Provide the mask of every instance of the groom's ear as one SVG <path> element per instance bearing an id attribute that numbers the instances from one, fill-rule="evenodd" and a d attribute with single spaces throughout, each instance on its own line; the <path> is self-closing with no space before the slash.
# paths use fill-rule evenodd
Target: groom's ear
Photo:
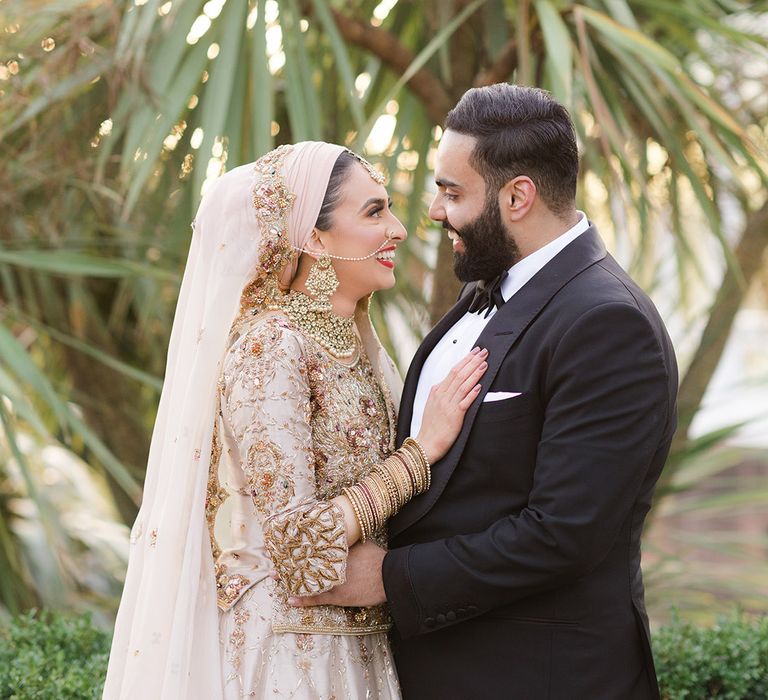
<path id="1" fill-rule="evenodd" d="M 530 210 L 536 198 L 537 192 L 535 183 L 527 175 L 520 175 L 507 182 L 501 189 L 499 193 L 499 202 L 502 218 L 508 221 L 517 222 L 524 218 Z"/>

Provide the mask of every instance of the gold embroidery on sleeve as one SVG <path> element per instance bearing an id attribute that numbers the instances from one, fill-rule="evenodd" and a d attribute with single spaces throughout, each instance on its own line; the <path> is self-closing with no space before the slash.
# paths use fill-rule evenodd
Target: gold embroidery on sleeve
<path id="1" fill-rule="evenodd" d="M 336 504 L 325 502 L 316 502 L 301 506 L 268 518 L 265 522 L 265 546 L 282 582 L 290 595 L 303 596 L 317 594 L 344 582 L 347 548 L 343 516 Z"/>
<path id="2" fill-rule="evenodd" d="M 261 513 L 265 516 L 274 511 L 285 507 L 293 496 L 295 491 L 291 468 L 279 446 L 273 442 L 265 440 L 258 440 L 252 444 L 248 451 L 248 461 L 244 468 L 249 491 L 255 505 Z"/>

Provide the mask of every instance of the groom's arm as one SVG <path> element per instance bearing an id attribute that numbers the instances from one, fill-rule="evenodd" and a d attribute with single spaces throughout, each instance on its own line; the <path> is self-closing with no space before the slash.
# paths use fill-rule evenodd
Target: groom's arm
<path id="1" fill-rule="evenodd" d="M 528 507 L 494 523 L 484 531 L 395 549 L 385 555 L 382 570 L 386 595 L 400 634 L 405 637 L 432 631 L 511 603 L 526 596 L 575 580 L 597 567 L 615 544 L 615 539 L 631 510 L 655 453 L 666 446 L 674 409 L 665 357 L 648 319 L 636 308 L 627 304 L 610 303 L 594 308 L 577 320 L 556 346 L 545 381 L 546 407 Z"/>

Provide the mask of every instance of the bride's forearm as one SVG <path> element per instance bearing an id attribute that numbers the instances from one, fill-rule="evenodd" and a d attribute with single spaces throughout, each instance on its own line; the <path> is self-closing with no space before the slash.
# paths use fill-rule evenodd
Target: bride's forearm
<path id="1" fill-rule="evenodd" d="M 342 495 L 332 499 L 332 501 L 341 511 L 343 515 L 347 544 L 349 548 L 360 539 L 362 533 L 360 524 L 355 514 L 352 503 L 346 495 Z"/>
<path id="2" fill-rule="evenodd" d="M 347 530 L 347 541 L 350 546 L 359 539 L 363 541 L 369 538 L 377 531 L 412 498 L 428 489 L 431 481 L 431 467 L 424 449 L 415 439 L 407 438 L 402 446 L 374 468 L 362 479 L 352 486 L 343 488 L 342 495 L 333 500 L 343 513 Z"/>

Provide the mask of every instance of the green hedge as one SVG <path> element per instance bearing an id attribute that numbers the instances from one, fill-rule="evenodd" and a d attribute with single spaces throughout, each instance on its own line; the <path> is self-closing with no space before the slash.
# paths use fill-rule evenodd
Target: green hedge
<path id="1" fill-rule="evenodd" d="M 682 622 L 674 615 L 671 623 L 654 635 L 654 654 L 659 682 L 664 700 L 707 700 L 711 698 L 726 700 L 768 700 L 768 617 L 750 618 L 739 613 L 719 621 L 713 628 L 703 628 Z"/>
<path id="2" fill-rule="evenodd" d="M 768 618 L 751 618 L 734 614 L 710 628 L 701 628 L 675 619 L 654 636 L 654 651 L 663 700 L 764 700 L 768 699 Z M 35 615 L 31 613 L 14 619 L 8 628 L 0 631 L 0 700 L 98 700 L 101 696 L 110 643 L 109 635 L 92 627 L 90 617 L 68 618 L 46 613 Z"/>
<path id="3" fill-rule="evenodd" d="M 38 615 L 31 613 L 15 618 L 7 628 L 0 630 L 0 698 L 18 700 L 100 700 L 110 646 L 110 635 L 93 627 L 89 616 L 69 618 L 44 612 Z"/>

